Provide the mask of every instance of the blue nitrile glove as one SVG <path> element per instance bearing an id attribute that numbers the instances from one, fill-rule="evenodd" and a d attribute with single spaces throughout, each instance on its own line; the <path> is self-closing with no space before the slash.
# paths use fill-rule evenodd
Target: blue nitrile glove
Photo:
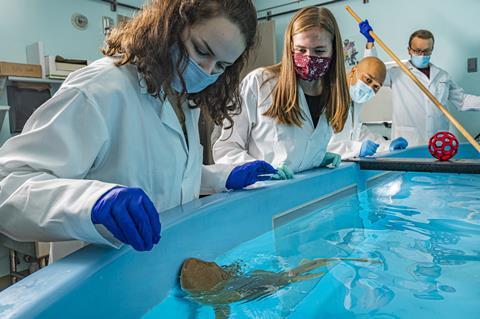
<path id="1" fill-rule="evenodd" d="M 339 154 L 328 152 L 326 152 L 322 162 L 320 165 L 321 167 L 330 165 L 333 167 L 337 167 L 340 165 L 341 161 L 341 157 Z"/>
<path id="2" fill-rule="evenodd" d="M 374 40 L 372 36 L 370 35 L 369 31 L 373 31 L 372 27 L 369 24 L 368 20 L 365 20 L 360 23 L 359 22 L 360 32 L 367 40 L 367 42 L 372 43 L 374 42 Z"/>
<path id="3" fill-rule="evenodd" d="M 132 246 L 135 250 L 142 251 L 146 251 L 151 250 L 153 246 L 159 242 L 160 238 L 161 225 L 158 212 L 149 198 L 142 189 L 118 186 L 111 189 L 105 193 L 97 200 L 92 209 L 91 215 L 91 219 L 94 224 L 102 224 L 112 233 L 114 237 L 124 243 Z"/>
<path id="4" fill-rule="evenodd" d="M 258 181 L 270 180 L 271 175 L 277 173 L 277 170 L 273 168 L 270 164 L 266 162 L 261 160 L 256 160 L 258 161 L 249 162 L 234 168 L 229 175 L 226 182 L 226 189 L 241 189 L 245 187 L 255 183 Z"/>
<path id="5" fill-rule="evenodd" d="M 362 143 L 359 155 L 359 157 L 362 157 L 371 156 L 375 154 L 379 146 L 380 145 L 370 140 L 366 140 Z"/>
<path id="6" fill-rule="evenodd" d="M 408 144 L 408 142 L 405 138 L 401 137 L 399 137 L 395 139 L 390 143 L 390 148 L 389 146 L 390 151 L 397 150 L 401 150 L 407 148 Z"/>
<path id="7" fill-rule="evenodd" d="M 287 166 L 288 165 L 282 164 L 278 167 L 277 168 L 277 173 L 271 176 L 271 179 L 274 180 L 280 180 L 293 179 L 294 177 L 294 172 Z"/>

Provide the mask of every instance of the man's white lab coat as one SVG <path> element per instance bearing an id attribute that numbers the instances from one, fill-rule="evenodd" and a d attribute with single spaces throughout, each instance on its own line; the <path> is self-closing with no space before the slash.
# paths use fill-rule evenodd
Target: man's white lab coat
<path id="1" fill-rule="evenodd" d="M 387 70 L 387 76 L 383 85 L 392 88 L 392 107 L 393 111 L 392 124 L 392 139 L 399 137 L 403 137 L 408 141 L 410 146 L 426 145 L 431 137 L 438 131 L 449 130 L 450 126 L 448 120 L 445 116 L 416 85 L 399 66 L 395 66 Z M 453 104 L 458 110 L 463 111 L 476 109 L 480 110 L 480 97 L 478 96 L 467 94 L 455 83 L 447 72 L 433 64 L 430 64 L 430 78 L 416 68 L 408 61 L 406 66 L 439 101 L 443 106 L 447 107 L 447 102 Z M 376 50 L 374 46 L 373 48 L 365 51 L 365 56 L 376 56 Z"/>

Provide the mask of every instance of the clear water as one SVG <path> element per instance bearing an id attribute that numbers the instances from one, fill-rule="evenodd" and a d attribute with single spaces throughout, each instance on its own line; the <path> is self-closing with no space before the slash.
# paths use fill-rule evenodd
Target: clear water
<path id="1" fill-rule="evenodd" d="M 232 304 L 230 318 L 473 318 L 480 318 L 480 176 L 443 174 L 419 174 L 410 173 L 394 176 L 385 182 L 364 192 L 346 197 L 320 209 L 314 209 L 307 215 L 239 246 L 214 260 L 221 265 L 240 263 L 245 272 L 258 269 L 280 272 L 297 266 L 301 260 L 323 257 L 366 257 L 381 260 L 382 264 L 369 264 L 350 262 L 337 262 L 321 270 L 327 273 L 324 277 L 292 284 L 261 300 Z M 161 303 L 145 314 L 143 318 L 215 318 L 210 306 L 203 306 L 191 301 L 177 288 Z"/>

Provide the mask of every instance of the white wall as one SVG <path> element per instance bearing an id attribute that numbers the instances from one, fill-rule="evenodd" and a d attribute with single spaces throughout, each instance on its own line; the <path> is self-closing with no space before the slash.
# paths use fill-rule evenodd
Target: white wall
<path id="1" fill-rule="evenodd" d="M 432 62 L 448 71 L 456 82 L 469 93 L 480 95 L 480 73 L 467 73 L 467 58 L 480 57 L 480 28 L 478 24 L 478 14 L 480 10 L 480 0 L 472 0 L 442 1 L 434 0 L 370 0 L 368 4 L 363 4 L 363 0 L 347 0 L 325 6 L 333 12 L 341 29 L 342 37 L 352 38 L 358 41 L 363 41 L 362 37 L 358 32 L 358 26 L 356 22 L 345 9 L 346 4 L 351 6 L 362 19 L 368 18 L 378 36 L 402 59 L 408 59 L 407 47 L 410 34 L 414 31 L 421 28 L 428 29 L 434 33 L 436 41 Z M 480 134 L 480 112 L 462 112 L 453 111 L 454 116 L 461 122 L 472 135 Z M 283 32 L 293 14 L 275 17 L 277 36 L 277 58 L 281 57 L 283 45 Z M 292 5 L 272 10 L 272 14 L 292 9 L 297 9 L 310 5 L 315 5 L 325 1 L 318 0 L 314 1 L 304 0 Z M 293 1 L 255 0 L 257 10 L 286 3 Z M 386 61 L 392 60 L 379 48 L 379 57 Z M 260 12 L 258 16 L 262 16 L 266 13 Z"/>
<path id="2" fill-rule="evenodd" d="M 0 0 L 0 61 L 8 61 L 26 63 L 25 47 L 40 40 L 44 43 L 46 55 L 60 55 L 66 58 L 74 58 L 94 60 L 101 57 L 100 49 L 102 45 L 104 37 L 102 26 L 102 16 L 111 17 L 116 22 L 117 13 L 128 16 L 133 15 L 133 10 L 118 7 L 117 12 L 111 12 L 109 4 L 98 0 Z M 80 13 L 86 16 L 89 21 L 88 29 L 82 31 L 75 28 L 70 20 L 73 13 Z M 136 6 L 140 6 L 143 1 L 139 0 L 122 1 Z"/>

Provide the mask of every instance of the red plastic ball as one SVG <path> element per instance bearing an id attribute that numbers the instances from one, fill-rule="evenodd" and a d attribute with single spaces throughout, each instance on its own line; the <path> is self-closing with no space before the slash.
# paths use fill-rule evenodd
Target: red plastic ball
<path id="1" fill-rule="evenodd" d="M 430 139 L 428 148 L 432 156 L 436 158 L 441 161 L 446 161 L 452 158 L 457 153 L 458 149 L 459 143 L 456 137 L 452 133 L 445 131 L 440 131 L 433 135 Z"/>

